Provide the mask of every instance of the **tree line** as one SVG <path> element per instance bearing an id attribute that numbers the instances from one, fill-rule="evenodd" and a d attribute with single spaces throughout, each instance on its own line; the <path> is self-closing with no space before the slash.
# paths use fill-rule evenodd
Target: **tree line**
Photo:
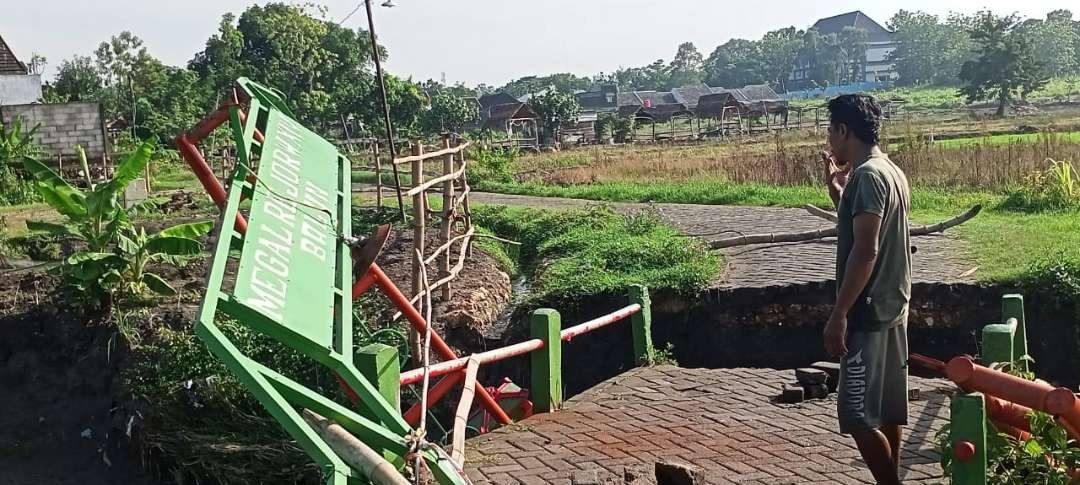
<path id="1" fill-rule="evenodd" d="M 767 83 L 784 92 L 797 60 L 807 61 L 811 68 L 807 74 L 812 85 L 823 86 L 838 85 L 861 80 L 866 57 L 867 39 L 865 31 L 846 26 L 840 33 L 824 34 L 813 28 L 804 30 L 788 27 L 768 32 L 758 40 L 734 38 L 718 46 L 706 57 L 690 42 L 680 44 L 670 63 L 660 59 L 640 67 L 621 68 L 612 73 L 600 73 L 590 77 L 564 73 L 516 79 L 497 89 L 518 95 L 539 91 L 549 86 L 563 91 L 588 90 L 602 83 L 614 83 L 624 90 L 666 90 L 700 82 L 713 86 L 732 87 Z M 960 74 L 965 62 L 979 60 L 983 43 L 1003 41 L 1007 37 L 1014 55 L 1030 57 L 1030 75 L 1042 78 L 1080 73 L 1080 24 L 1069 10 L 1054 10 L 1043 19 L 1021 19 L 1015 15 L 999 16 L 987 11 L 970 14 L 954 13 L 944 17 L 917 11 L 900 10 L 886 23 L 898 45 L 888 58 L 895 66 L 899 85 L 959 86 L 967 81 Z M 988 37 L 986 29 L 996 29 L 997 33 Z M 997 59 L 999 66 L 1008 59 Z"/>
<path id="2" fill-rule="evenodd" d="M 354 136 L 383 136 L 378 92 L 371 59 L 371 47 L 366 30 L 346 28 L 326 19 L 324 11 L 279 3 L 251 6 L 239 15 L 223 14 L 217 31 L 185 66 L 169 66 L 152 56 L 136 35 L 125 31 L 100 44 L 94 52 L 61 61 L 55 78 L 44 86 L 45 102 L 93 101 L 102 103 L 110 119 L 122 118 L 135 127 L 136 136 L 168 138 L 185 129 L 231 94 L 234 79 L 243 75 L 277 88 L 290 100 L 302 122 L 321 130 L 344 124 L 354 127 Z M 789 27 L 768 32 L 758 40 L 732 39 L 716 47 L 706 58 L 690 41 L 679 45 L 670 63 L 660 59 L 645 65 L 588 76 L 566 73 L 522 77 L 500 86 L 447 86 L 432 80 L 418 83 L 389 74 L 386 79 L 387 95 L 396 129 L 404 138 L 459 128 L 476 120 L 476 109 L 463 98 L 502 90 L 516 96 L 554 91 L 567 94 L 612 82 L 624 90 L 664 90 L 704 82 L 712 86 L 736 87 L 765 82 L 784 91 L 797 59 L 811 61 L 808 76 L 813 85 L 835 85 L 860 80 L 865 62 L 866 32 L 848 27 L 832 35 Z M 887 22 L 898 44 L 891 57 L 902 85 L 956 85 L 971 99 L 996 99 L 1004 104 L 1041 86 L 1050 77 L 1080 73 L 1080 24 L 1068 10 L 1055 10 L 1042 19 L 1024 19 L 985 12 L 940 16 L 901 10 Z M 568 100 L 553 95 L 536 98 L 542 112 L 562 111 Z M 389 55 L 380 47 L 379 56 L 384 59 Z"/>

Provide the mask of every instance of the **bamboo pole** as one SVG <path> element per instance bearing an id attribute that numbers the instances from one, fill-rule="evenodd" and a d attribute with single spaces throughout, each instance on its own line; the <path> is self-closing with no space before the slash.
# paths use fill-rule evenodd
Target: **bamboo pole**
<path id="1" fill-rule="evenodd" d="M 449 153 L 455 154 L 460 152 L 470 145 L 468 141 L 455 147 L 447 149 L 443 149 L 438 151 L 425 153 L 422 151 L 417 155 L 414 150 L 414 155 L 405 157 L 396 158 L 393 160 L 393 164 L 397 165 L 441 157 Z"/>
<path id="2" fill-rule="evenodd" d="M 799 242 L 837 236 L 837 229 L 833 227 L 824 229 L 794 233 L 777 233 L 737 236 L 709 242 L 710 249 L 719 249 L 738 246 L 755 244 L 776 243 Z M 918 226 L 909 229 L 909 236 L 920 236 L 940 232 L 969 220 L 979 213 L 982 205 L 976 205 L 967 211 L 952 218 L 932 225 Z"/>
<path id="3" fill-rule="evenodd" d="M 463 200 L 462 205 L 464 212 L 465 230 L 472 230 L 473 226 L 471 214 L 470 200 L 468 194 L 471 189 L 467 181 L 467 175 L 463 174 L 460 178 L 463 190 L 462 198 Z M 459 157 L 463 170 L 467 164 L 464 151 L 459 153 Z M 471 240 L 466 242 L 468 255 L 472 255 L 472 245 Z"/>
<path id="4" fill-rule="evenodd" d="M 425 191 L 421 191 L 413 196 L 413 213 L 414 217 L 413 230 L 413 242 L 414 246 L 412 268 L 412 294 L 417 301 L 413 303 L 419 305 L 418 301 L 423 287 L 421 276 L 423 262 L 422 257 L 425 247 L 425 235 L 426 218 L 425 203 L 426 195 Z M 423 183 L 423 144 L 417 140 L 412 146 L 412 184 L 416 185 Z M 419 367 L 421 358 L 421 344 L 419 332 L 409 326 L 409 339 L 412 350 L 413 364 Z"/>
<path id="5" fill-rule="evenodd" d="M 369 447 L 336 423 L 327 419 L 308 409 L 303 409 L 303 418 L 338 456 L 348 465 L 361 473 L 363 477 L 375 485 L 410 485 L 408 481 L 398 472 L 396 468 L 381 455 Z"/>
<path id="6" fill-rule="evenodd" d="M 454 194 L 453 179 L 460 175 L 455 173 L 454 154 L 450 152 L 443 157 L 443 180 L 443 216 L 440 226 L 441 240 L 443 244 L 449 244 L 455 209 L 453 202 Z M 449 274 L 450 262 L 450 255 L 448 250 L 441 259 L 440 266 L 440 276 L 444 277 Z M 448 283 L 442 290 L 442 301 L 448 301 L 451 297 L 451 287 Z M 443 140 L 444 149 L 451 148 L 450 138 L 446 136 Z"/>
<path id="7" fill-rule="evenodd" d="M 463 468 L 465 460 L 465 441 L 467 417 L 474 399 L 477 373 L 480 363 L 478 357 L 474 354 L 469 357 L 466 367 L 466 372 L 463 390 L 455 414 L 453 428 L 453 441 L 451 453 L 451 458 L 459 468 Z"/>

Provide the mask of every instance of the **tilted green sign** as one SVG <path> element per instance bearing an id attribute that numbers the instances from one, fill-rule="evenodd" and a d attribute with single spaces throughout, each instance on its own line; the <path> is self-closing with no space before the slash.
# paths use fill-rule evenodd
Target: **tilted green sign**
<path id="1" fill-rule="evenodd" d="M 244 125 L 238 108 L 232 109 L 230 122 L 237 145 L 237 167 L 231 177 L 228 201 L 218 225 L 214 253 L 205 295 L 195 332 L 305 451 L 324 468 L 328 484 L 341 485 L 367 482 L 360 472 L 346 465 L 302 418 L 299 409 L 307 408 L 334 421 L 373 448 L 400 457 L 407 453 L 410 445 L 405 437 L 411 430 L 398 411 L 357 370 L 352 360 L 354 355 L 351 299 L 352 269 L 350 250 L 343 236 L 351 235 L 351 186 L 349 162 L 333 145 L 302 126 L 281 109 L 285 103 L 270 89 L 242 78 L 237 84 L 252 97 Z M 224 314 L 295 349 L 332 370 L 357 394 L 369 419 L 353 410 L 317 393 L 243 354 L 217 326 L 219 314 Z M 467 483 L 453 464 L 431 449 L 422 453 L 440 484 Z M 246 234 L 238 231 L 232 226 L 244 199 L 251 199 Z M 256 128 L 264 135 L 262 143 L 255 141 Z M 226 284 L 230 271 L 235 276 L 233 285 Z"/>
<path id="2" fill-rule="evenodd" d="M 237 273 L 234 294 L 237 302 L 327 348 L 332 345 L 339 238 L 336 216 L 342 179 L 337 170 L 339 156 L 334 146 L 289 118 L 275 111 L 270 111 L 266 124 L 265 137 L 249 218 L 249 225 Z"/>

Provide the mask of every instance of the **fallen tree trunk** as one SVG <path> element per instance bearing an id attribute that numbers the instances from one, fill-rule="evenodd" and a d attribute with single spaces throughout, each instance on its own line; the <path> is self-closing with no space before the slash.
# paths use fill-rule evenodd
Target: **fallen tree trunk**
<path id="1" fill-rule="evenodd" d="M 327 444 L 344 462 L 358 471 L 373 484 L 382 485 L 411 485 L 383 456 L 366 445 L 339 425 L 327 419 L 308 409 L 303 409 L 303 417 L 323 439 Z"/>
<path id="2" fill-rule="evenodd" d="M 719 249 L 738 246 L 756 244 L 798 242 L 822 239 L 828 237 L 834 237 L 838 234 L 835 227 L 795 233 L 777 233 L 737 236 L 709 242 L 709 248 L 714 249 Z M 981 205 L 976 205 L 967 211 L 947 220 L 931 225 L 918 226 L 909 228 L 909 235 L 914 236 L 926 235 L 943 231 L 967 221 L 976 216 L 981 210 Z"/>

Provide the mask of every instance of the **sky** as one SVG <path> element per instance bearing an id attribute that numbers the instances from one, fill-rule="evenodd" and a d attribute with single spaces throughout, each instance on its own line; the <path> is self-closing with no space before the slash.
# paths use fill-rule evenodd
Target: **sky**
<path id="1" fill-rule="evenodd" d="M 987 7 L 999 14 L 1016 12 L 1025 17 L 1043 17 L 1049 10 L 1072 7 L 1080 17 L 1080 6 L 1073 0 L 980 0 L 831 1 L 773 0 L 766 2 L 730 2 L 718 0 L 396 0 L 393 8 L 380 7 L 383 0 L 372 0 L 379 42 L 387 48 L 391 57 L 385 67 L 389 72 L 418 81 L 434 79 L 451 83 L 501 85 L 520 76 L 567 72 L 588 76 L 625 67 L 645 65 L 657 59 L 671 60 L 679 43 L 691 40 L 705 56 L 730 38 L 758 38 L 767 31 L 790 26 L 807 28 L 820 18 L 860 9 L 883 26 L 898 9 L 919 10 L 943 16 L 952 11 L 971 13 Z M 169 64 L 183 65 L 204 47 L 206 39 L 215 33 L 223 12 L 241 13 L 254 0 L 34 0 L 28 1 L 0 0 L 0 34 L 25 63 L 34 52 L 46 57 L 45 79 L 52 77 L 59 62 L 75 55 L 91 55 L 97 44 L 126 29 L 143 39 L 150 53 Z M 313 0 L 327 7 L 329 20 L 341 21 L 358 5 L 359 0 Z M 346 27 L 366 27 L 367 19 L 362 8 L 343 22 Z"/>

